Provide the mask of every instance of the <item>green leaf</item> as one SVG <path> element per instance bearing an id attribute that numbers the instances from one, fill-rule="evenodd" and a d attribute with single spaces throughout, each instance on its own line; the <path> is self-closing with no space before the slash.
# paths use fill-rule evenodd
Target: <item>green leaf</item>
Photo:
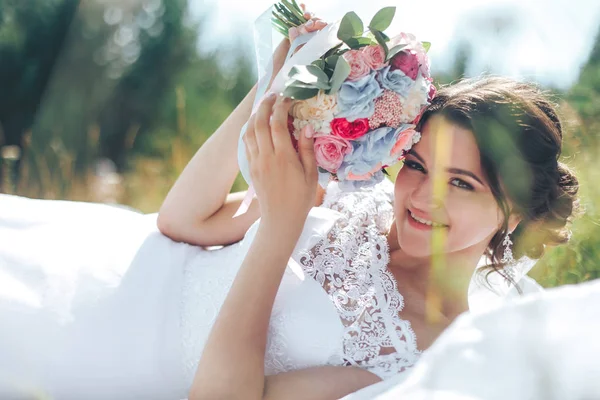
<path id="1" fill-rule="evenodd" d="M 317 66 L 320 69 L 324 71 L 326 67 L 326 63 L 324 60 L 320 59 L 314 61 L 310 64 Z"/>
<path id="2" fill-rule="evenodd" d="M 273 28 L 286 37 L 289 37 L 289 29 L 286 23 L 282 22 L 279 18 L 273 16 L 271 20 Z"/>
<path id="3" fill-rule="evenodd" d="M 302 11 L 303 12 L 302 8 L 299 5 L 296 1 L 297 0 L 292 0 L 292 3 L 294 7 L 298 10 Z"/>
<path id="4" fill-rule="evenodd" d="M 392 58 L 401 51 L 408 45 L 406 44 L 403 44 L 395 46 L 389 50 L 388 55 L 386 58 L 386 61 L 390 60 Z"/>
<path id="5" fill-rule="evenodd" d="M 302 66 L 304 65 L 293 66 L 290 71 L 288 76 L 293 79 L 298 80 L 305 83 L 316 83 L 319 79 L 319 73 L 323 74 L 325 73 L 314 65 Z M 317 72 L 313 72 L 316 70 Z"/>
<path id="6" fill-rule="evenodd" d="M 272 25 L 275 30 L 276 30 L 285 37 L 289 37 L 289 31 L 287 27 L 283 27 L 278 20 L 274 19 L 272 19 Z"/>
<path id="7" fill-rule="evenodd" d="M 329 76 L 320 68 L 314 65 L 308 65 L 307 68 L 309 72 L 316 76 L 317 76 L 317 83 L 320 88 L 325 89 L 329 89 Z"/>
<path id="8" fill-rule="evenodd" d="M 354 50 L 371 45 L 373 42 L 371 38 L 365 37 L 354 37 L 348 39 L 343 42 L 347 44 L 347 46 Z"/>
<path id="9" fill-rule="evenodd" d="M 347 61 L 342 57 L 338 57 L 334 71 L 334 72 L 330 81 L 330 88 L 327 94 L 335 94 L 339 89 L 345 80 L 346 80 L 350 73 L 351 68 Z"/>
<path id="10" fill-rule="evenodd" d="M 374 44 L 378 44 L 378 42 L 373 31 L 376 31 L 379 32 L 380 37 L 384 39 L 385 42 L 389 42 L 390 40 L 390 38 L 384 33 L 380 31 L 374 30 L 368 32 L 366 36 L 370 38 L 372 40 Z"/>
<path id="11" fill-rule="evenodd" d="M 335 46 L 326 52 L 323 56 L 324 60 L 325 59 L 332 55 L 336 54 L 336 53 L 341 47 L 345 43 L 339 43 L 339 44 Z"/>
<path id="12" fill-rule="evenodd" d="M 339 56 L 337 55 L 333 55 L 331 56 L 330 56 L 325 59 L 325 63 L 327 67 L 333 70 L 335 70 Z"/>
<path id="13" fill-rule="evenodd" d="M 303 21 L 285 7 L 277 4 L 274 5 L 277 10 L 285 19 L 289 25 L 293 26 L 297 26 L 302 25 Z"/>
<path id="14" fill-rule="evenodd" d="M 294 5 L 288 1 L 286 0 L 282 0 L 281 3 L 292 13 L 299 19 L 304 23 L 307 21 L 304 17 L 303 12 L 300 8 L 294 7 Z"/>
<path id="15" fill-rule="evenodd" d="M 338 31 L 337 36 L 340 40 L 344 41 L 349 38 L 361 36 L 364 31 L 364 27 L 362 21 L 355 12 L 349 12 L 343 17 Z"/>
<path id="16" fill-rule="evenodd" d="M 291 79 L 287 81 L 286 81 L 284 86 L 287 87 L 292 87 L 310 89 L 319 89 L 319 88 L 312 84 L 308 84 L 295 80 Z"/>
<path id="17" fill-rule="evenodd" d="M 428 52 L 431 46 L 431 43 L 429 42 L 422 42 L 423 47 L 424 47 L 426 52 Z"/>
<path id="18" fill-rule="evenodd" d="M 387 61 L 389 51 L 385 38 L 385 36 L 380 31 L 372 29 L 371 32 L 380 46 L 384 49 L 385 58 Z"/>
<path id="19" fill-rule="evenodd" d="M 282 16 L 274 11 L 272 13 L 272 19 L 271 19 L 274 24 L 278 24 L 278 26 L 288 29 L 289 28 L 288 23 Z"/>
<path id="20" fill-rule="evenodd" d="M 290 78 L 304 83 L 314 85 L 314 86 L 325 90 L 330 88 L 329 82 L 329 78 L 325 72 L 318 67 L 314 65 L 309 65 L 305 66 L 299 65 L 301 66 L 293 66 L 289 74 Z"/>
<path id="21" fill-rule="evenodd" d="M 290 98 L 300 100 L 305 100 L 317 96 L 319 89 L 304 88 L 293 86 L 289 86 L 283 91 L 283 95 Z"/>
<path id="22" fill-rule="evenodd" d="M 396 7 L 385 7 L 377 12 L 371 21 L 369 25 L 369 29 L 374 29 L 379 31 L 383 31 L 389 27 L 395 15 Z"/>

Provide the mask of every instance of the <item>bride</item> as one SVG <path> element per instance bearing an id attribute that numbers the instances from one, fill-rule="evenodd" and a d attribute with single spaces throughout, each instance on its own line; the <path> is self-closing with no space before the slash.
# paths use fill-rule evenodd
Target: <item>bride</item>
<path id="1" fill-rule="evenodd" d="M 192 389 L 190 398 L 280 398 L 290 391 L 302 398 L 337 398 L 389 376 L 403 372 L 414 365 L 420 354 L 461 313 L 468 310 L 467 291 L 472 272 L 483 255 L 488 257 L 491 267 L 512 279 L 510 258 L 523 256 L 540 257 L 546 245 L 564 243 L 568 238 L 566 227 L 576 205 L 577 180 L 558 159 L 562 141 L 561 124 L 552 106 L 534 86 L 501 78 L 486 78 L 463 81 L 440 91 L 420 120 L 422 140 L 413 147 L 398 175 L 393 193 L 387 191 L 386 183 L 369 193 L 336 194 L 327 196 L 324 205 L 340 213 L 330 230 L 314 246 L 298 251 L 293 248 L 301 236 L 305 217 L 310 221 L 317 177 L 312 140 L 302 136 L 297 159 L 284 122 L 290 102 L 272 95 L 261 104 L 244 139 L 257 194 L 261 218 L 257 232 L 205 344 Z M 327 305 L 317 306 L 299 328 L 303 335 L 316 335 L 322 340 L 338 339 L 342 346 L 328 352 L 327 366 L 316 366 L 265 378 L 265 347 L 269 358 L 269 318 L 277 317 L 277 290 L 295 262 L 325 290 L 344 327 L 340 332 L 319 322 Z M 436 276 L 432 269 L 439 253 L 444 256 L 445 270 Z M 432 310 L 427 310 L 428 294 L 442 294 Z M 443 249 L 435 246 L 434 235 L 444 233 Z M 436 197 L 436 179 L 444 183 L 443 197 Z M 446 156 L 440 156 L 440 144 L 445 145 Z"/>
<path id="2" fill-rule="evenodd" d="M 10 244 L 0 250 L 0 396 L 7 399 L 46 396 L 62 399 L 142 399 L 211 398 L 338 398 L 383 379 L 409 370 L 445 327 L 458 315 L 468 309 L 467 293 L 472 274 L 482 257 L 488 259 L 490 270 L 514 283 L 520 278 L 511 267 L 509 254 L 538 258 L 546 247 L 567 241 L 566 225 L 576 204 L 577 180 L 558 159 L 561 151 L 562 129 L 553 107 L 535 87 L 498 77 L 461 82 L 441 90 L 421 119 L 422 140 L 412 149 L 393 186 L 388 180 L 369 190 L 345 194 L 332 182 L 325 191 L 318 191 L 312 141 L 301 135 L 299 157 L 294 151 L 284 122 L 290 102 L 273 96 L 266 99 L 250 122 L 244 141 L 258 198 L 244 215 L 233 217 L 244 194 L 227 195 L 238 171 L 236 156 L 238 133 L 250 116 L 253 90 L 198 152 L 168 194 L 157 219 L 106 206 L 33 200 L 1 195 L 0 241 Z M 201 248 L 215 245 L 229 245 L 215 251 Z M 320 29 L 319 21 L 301 29 Z M 439 157 L 442 142 L 447 157 Z"/>

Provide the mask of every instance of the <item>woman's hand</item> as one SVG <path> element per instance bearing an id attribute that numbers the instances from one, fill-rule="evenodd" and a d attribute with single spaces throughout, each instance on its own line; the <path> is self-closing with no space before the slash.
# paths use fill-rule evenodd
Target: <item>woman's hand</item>
<path id="1" fill-rule="evenodd" d="M 298 154 L 294 149 L 287 125 L 288 113 L 291 103 L 291 99 L 271 94 L 261 104 L 257 112 L 251 117 L 244 139 L 253 185 L 256 192 L 260 210 L 263 221 L 290 224 L 294 222 L 293 218 L 297 218 L 299 223 L 303 224 L 309 210 L 314 204 L 318 179 L 317 167 L 314 152 L 314 140 L 309 132 L 308 138 L 305 131 L 301 132 L 298 147 Z M 311 129 L 309 124 L 306 129 Z"/>
<path id="2" fill-rule="evenodd" d="M 272 79 L 274 78 L 284 65 L 286 57 L 289 51 L 292 42 L 299 36 L 321 30 L 328 24 L 317 17 L 316 17 L 311 13 L 306 11 L 305 4 L 300 4 L 301 8 L 305 11 L 304 16 L 308 21 L 304 24 L 297 27 L 290 28 L 289 33 L 289 38 L 284 38 L 277 47 L 273 55 L 273 65 L 274 71 Z"/>

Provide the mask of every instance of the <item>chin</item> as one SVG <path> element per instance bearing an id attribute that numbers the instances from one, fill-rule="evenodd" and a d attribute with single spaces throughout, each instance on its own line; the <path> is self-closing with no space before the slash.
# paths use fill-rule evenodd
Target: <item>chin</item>
<path id="1" fill-rule="evenodd" d="M 399 243 L 400 247 L 406 255 L 411 257 L 418 258 L 428 257 L 432 255 L 430 242 L 425 243 L 422 241 L 400 240 Z"/>
<path id="2" fill-rule="evenodd" d="M 421 234 L 419 235 L 412 234 L 405 229 L 397 225 L 398 233 L 398 243 L 403 252 L 408 255 L 412 257 L 417 257 L 417 258 L 430 256 L 432 254 L 431 249 L 431 236 L 427 237 Z"/>

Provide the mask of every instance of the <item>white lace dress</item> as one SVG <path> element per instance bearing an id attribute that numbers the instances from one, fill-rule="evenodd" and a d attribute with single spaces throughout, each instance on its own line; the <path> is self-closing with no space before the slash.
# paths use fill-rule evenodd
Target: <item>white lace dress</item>
<path id="1" fill-rule="evenodd" d="M 367 191 L 354 193 L 341 193 L 335 184 L 330 185 L 323 207 L 311 211 L 301 239 L 287 268 L 273 308 L 269 332 L 265 365 L 268 375 L 318 365 L 354 365 L 368 370 L 384 378 L 394 375 L 415 364 L 420 354 L 416 347 L 416 339 L 409 323 L 399 318 L 398 314 L 402 309 L 404 303 L 392 274 L 387 271 L 389 256 L 386 235 L 393 218 L 392 199 L 392 184 L 387 182 Z M 183 299 L 183 325 L 187 375 L 191 377 L 199 359 L 209 329 L 222 303 L 245 251 L 248 239 L 238 245 L 218 251 L 201 261 L 204 266 L 191 264 L 185 268 Z M 212 268 L 210 272 L 205 269 L 219 263 L 226 272 Z M 246 239 L 253 236 L 252 228 Z"/>
<path id="2" fill-rule="evenodd" d="M 242 242 L 217 250 L 207 250 L 171 241 L 156 231 L 156 215 L 145 215 L 104 205 L 34 200 L 0 195 L 0 386 L 0 398 L 43 396 L 59 399 L 176 399 L 185 397 L 209 332 L 259 225 L 253 225 Z M 389 257 L 385 235 L 392 221 L 392 184 L 387 181 L 370 190 L 357 193 L 340 193 L 335 184 L 329 186 L 324 206 L 312 209 L 283 277 L 272 312 L 265 365 L 268 374 L 321 365 L 354 365 L 368 370 L 384 378 L 400 373 L 414 365 L 420 355 L 409 323 L 398 317 L 404 303 L 393 278 L 386 268 Z"/>

